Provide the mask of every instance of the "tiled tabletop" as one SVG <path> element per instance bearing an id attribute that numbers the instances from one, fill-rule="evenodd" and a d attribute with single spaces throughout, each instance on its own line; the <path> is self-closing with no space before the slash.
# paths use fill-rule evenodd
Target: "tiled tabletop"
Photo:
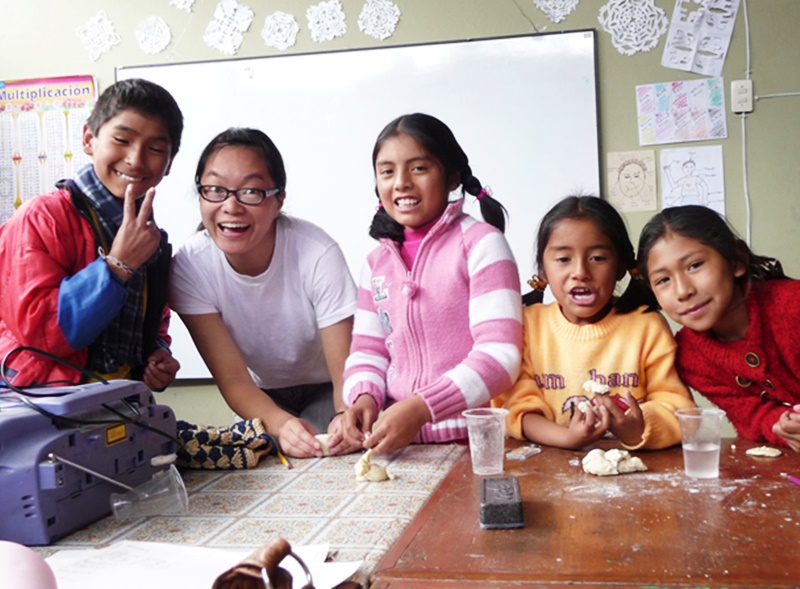
<path id="1" fill-rule="evenodd" d="M 467 447 L 460 444 L 410 446 L 390 456 L 375 456 L 372 460 L 387 467 L 396 479 L 378 483 L 356 483 L 354 466 L 360 455 L 307 459 L 291 459 L 294 469 L 288 470 L 273 456 L 264 458 L 256 469 L 241 471 L 186 471 L 182 473 L 190 497 L 188 514 L 181 516 L 161 516 L 121 523 L 107 517 L 45 548 L 36 549 L 46 557 L 59 549 L 104 547 L 121 540 L 160 542 L 250 551 L 279 536 L 286 538 L 292 545 L 330 544 L 334 561 L 364 560 L 355 580 L 365 583 L 370 572 L 412 519 Z"/>

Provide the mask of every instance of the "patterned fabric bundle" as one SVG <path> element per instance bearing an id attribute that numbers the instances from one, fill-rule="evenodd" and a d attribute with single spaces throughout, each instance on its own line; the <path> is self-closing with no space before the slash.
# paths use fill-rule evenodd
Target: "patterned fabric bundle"
<path id="1" fill-rule="evenodd" d="M 179 444 L 177 464 L 180 468 L 211 470 L 234 470 L 254 468 L 262 456 L 270 454 L 277 455 L 278 443 L 266 430 L 259 418 L 241 421 L 226 427 L 212 427 L 192 424 L 181 420 L 177 422 Z"/>

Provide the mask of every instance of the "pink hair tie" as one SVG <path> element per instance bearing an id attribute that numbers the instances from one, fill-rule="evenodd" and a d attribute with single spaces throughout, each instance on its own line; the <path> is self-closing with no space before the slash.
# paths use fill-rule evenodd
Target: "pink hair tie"
<path id="1" fill-rule="evenodd" d="M 493 194 L 492 189 L 488 186 L 485 187 L 484 186 L 476 197 L 477 200 L 479 200 L 484 196 L 488 195 L 489 196 L 493 196 Z"/>

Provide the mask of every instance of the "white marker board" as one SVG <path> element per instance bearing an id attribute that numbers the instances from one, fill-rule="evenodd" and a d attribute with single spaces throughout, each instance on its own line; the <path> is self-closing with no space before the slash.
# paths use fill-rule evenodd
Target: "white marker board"
<path id="1" fill-rule="evenodd" d="M 368 252 L 376 245 L 367 232 L 377 203 L 371 159 L 375 139 L 385 125 L 399 115 L 416 111 L 435 115 L 449 125 L 468 157 L 474 174 L 487 186 L 510 213 L 506 235 L 515 254 L 523 284 L 533 271 L 535 233 L 540 219 L 558 199 L 577 192 L 600 194 L 600 171 L 595 32 L 587 30 L 478 40 L 319 53 L 117 68 L 117 79 L 144 78 L 162 85 L 174 95 L 186 118 L 182 146 L 169 175 L 160 184 L 155 202 L 156 222 L 167 230 L 176 249 L 195 231 L 200 219 L 193 179 L 200 152 L 215 135 L 231 126 L 257 127 L 266 132 L 281 150 L 287 170 L 285 213 L 317 223 L 339 242 L 355 278 Z M 174 353 L 182 365 L 179 378 L 206 378 L 210 376 L 184 327 L 174 314 L 171 329 Z M 475 199 L 468 195 L 466 210 L 480 219 Z"/>

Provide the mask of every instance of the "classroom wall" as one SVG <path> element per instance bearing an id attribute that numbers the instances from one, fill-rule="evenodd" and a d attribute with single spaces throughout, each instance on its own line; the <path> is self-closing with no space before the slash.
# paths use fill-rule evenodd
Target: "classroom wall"
<path id="1" fill-rule="evenodd" d="M 530 0 L 394 0 L 402 13 L 395 34 L 385 41 L 377 41 L 358 31 L 357 18 L 364 0 L 340 0 L 347 16 L 348 32 L 342 37 L 323 43 L 314 42 L 307 31 L 304 11 L 314 0 L 239 0 L 253 9 L 255 18 L 236 57 L 276 55 L 281 52 L 265 46 L 259 34 L 266 16 L 277 10 L 294 13 L 301 28 L 296 44 L 285 53 L 310 52 L 592 28 L 598 29 L 601 153 L 652 148 L 639 146 L 634 89 L 635 85 L 700 78 L 695 74 L 660 67 L 664 36 L 654 50 L 629 56 L 620 55 L 596 19 L 603 0 L 582 0 L 572 14 L 559 24 L 552 23 Z M 202 36 L 217 4 L 216 0 L 196 0 L 191 14 L 170 6 L 168 0 L 138 0 L 134 2 L 104 0 L 27 0 L 3 5 L 4 34 L 0 37 L 0 80 L 80 74 L 94 74 L 101 91 L 115 80 L 115 66 L 221 59 L 229 58 L 204 44 Z M 800 200 L 796 194 L 800 179 L 800 168 L 795 161 L 800 151 L 800 96 L 756 101 L 755 110 L 745 118 L 728 112 L 728 139 L 691 145 L 723 145 L 727 216 L 742 235 L 747 235 L 746 187 L 750 200 L 752 245 L 756 252 L 780 256 L 789 275 L 800 276 Z M 756 96 L 800 91 L 800 3 L 795 0 L 748 0 L 746 5 L 749 18 L 750 68 Z M 228 421 L 229 413 L 213 387 L 191 383 L 172 386 L 163 398 L 182 418 L 199 422 Z M 122 42 L 93 62 L 74 31 L 101 10 L 106 11 Z M 145 55 L 134 41 L 137 23 L 154 14 L 168 21 L 174 39 L 164 53 Z M 740 8 L 723 73 L 729 110 L 729 81 L 747 77 L 747 41 L 743 4 Z M 652 213 L 630 213 L 626 217 L 634 239 Z M 674 7 L 673 0 L 654 0 L 671 17 Z M 475 91 L 492 92 L 475 79 Z M 660 149 L 689 145 L 673 144 L 654 147 L 657 156 Z M 532 238 L 538 219 L 530 219 Z"/>

